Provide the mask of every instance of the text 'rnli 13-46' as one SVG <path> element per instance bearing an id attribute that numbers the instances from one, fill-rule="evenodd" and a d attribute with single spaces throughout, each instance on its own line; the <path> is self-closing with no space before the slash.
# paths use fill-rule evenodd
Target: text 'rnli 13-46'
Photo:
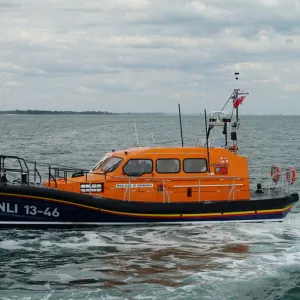
<path id="1" fill-rule="evenodd" d="M 55 218 L 59 217 L 60 213 L 59 214 L 58 208 L 44 207 L 38 207 L 34 205 L 22 205 L 15 203 L 4 202 L 0 202 L 0 213 L 18 214 L 22 215 L 24 215 L 22 214 L 35 216 L 42 215 L 50 217 L 55 217 Z"/>

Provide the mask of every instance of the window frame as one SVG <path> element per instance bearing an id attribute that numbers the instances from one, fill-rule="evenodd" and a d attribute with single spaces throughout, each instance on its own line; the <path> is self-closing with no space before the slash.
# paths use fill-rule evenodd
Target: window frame
<path id="1" fill-rule="evenodd" d="M 131 159 L 130 159 L 123 165 L 122 172 L 128 176 L 131 176 L 126 172 L 125 172 L 124 168 L 125 168 L 129 161 L 133 161 L 133 160 L 137 161 L 146 160 L 151 161 L 152 166 L 151 171 L 152 172 L 148 172 L 142 173 L 143 174 L 139 176 L 142 176 L 146 174 L 152 174 L 153 172 L 153 160 L 149 158 L 133 158 Z"/>
<path id="2" fill-rule="evenodd" d="M 94 172 L 100 169 L 101 171 L 101 166 L 105 163 L 107 163 L 105 162 L 113 156 L 109 155 L 104 155 L 91 170 L 93 172 Z"/>
<path id="3" fill-rule="evenodd" d="M 156 173 L 161 174 L 177 174 L 181 172 L 181 160 L 177 158 L 158 158 L 157 160 L 156 158 L 155 165 L 155 169 Z M 179 171 L 177 172 L 158 172 L 157 166 L 157 162 L 160 160 L 177 160 L 179 163 Z"/>
<path id="4" fill-rule="evenodd" d="M 206 173 L 208 170 L 208 163 L 206 158 L 184 158 L 182 164 L 183 162 L 183 169 L 184 173 L 191 174 L 199 174 Z M 202 172 L 187 172 L 185 169 L 185 161 L 188 160 L 200 160 L 198 159 L 204 160 L 206 163 L 206 170 Z"/>
<path id="5" fill-rule="evenodd" d="M 104 167 L 105 167 L 106 163 L 108 163 L 111 159 L 116 158 L 120 159 L 120 162 L 119 160 L 117 168 L 112 171 L 116 171 L 122 163 L 124 160 L 124 158 L 117 156 L 110 156 L 100 168 L 101 171 L 106 172 L 108 171 L 106 170 L 101 169 Z M 109 172 L 111 172 L 110 170 Z"/>

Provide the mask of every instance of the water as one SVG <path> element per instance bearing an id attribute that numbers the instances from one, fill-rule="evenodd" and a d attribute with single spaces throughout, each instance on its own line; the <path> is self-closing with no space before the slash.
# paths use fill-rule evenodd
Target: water
<path id="1" fill-rule="evenodd" d="M 283 223 L 197 225 L 122 227 L 103 227 L 91 230 L 49 230 L 45 231 L 23 230 L 0 230 L 0 300 L 21 299 L 25 300 L 38 299 L 52 300 L 63 299 L 191 299 L 265 299 L 300 299 L 300 207 L 298 203 Z M 178 117 L 145 116 L 0 116 L 0 123 L 2 135 L 1 153 L 19 155 L 30 160 L 86 168 L 90 168 L 109 150 L 135 146 L 134 117 L 137 123 L 139 142 L 144 145 L 152 145 L 152 130 L 156 144 L 167 145 L 181 144 Z M 298 131 L 295 126 L 300 120 L 297 116 L 286 116 L 243 117 L 239 137 L 241 154 L 248 155 L 252 167 L 264 165 L 270 166 L 275 163 L 284 166 L 294 165 L 299 173 L 300 151 Z M 199 135 L 204 135 L 203 118 L 186 116 L 183 121 L 185 144 L 196 144 Z M 300 190 L 298 181 L 294 189 Z"/>

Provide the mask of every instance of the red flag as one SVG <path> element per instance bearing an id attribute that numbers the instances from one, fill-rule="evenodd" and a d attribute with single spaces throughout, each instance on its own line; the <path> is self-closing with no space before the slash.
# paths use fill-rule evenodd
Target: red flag
<path id="1" fill-rule="evenodd" d="M 242 104 L 243 100 L 245 99 L 246 95 L 244 95 L 238 98 L 233 100 L 233 107 L 236 108 L 241 104 Z"/>

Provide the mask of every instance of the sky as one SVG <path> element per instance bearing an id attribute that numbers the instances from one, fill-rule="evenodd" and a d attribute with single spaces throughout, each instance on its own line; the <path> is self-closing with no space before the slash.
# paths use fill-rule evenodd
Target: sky
<path id="1" fill-rule="evenodd" d="M 0 0 L 0 110 L 20 109 L 67 110 L 81 111 L 96 110 L 115 112 L 164 112 L 173 113 L 177 111 L 177 103 L 181 104 L 182 113 L 202 113 L 205 108 L 209 110 L 220 110 L 235 87 L 250 93 L 241 106 L 240 112 L 247 114 L 300 114 L 300 4 L 300 0 L 86 0 Z M 240 72 L 239 80 L 235 81 L 234 72 Z"/>

